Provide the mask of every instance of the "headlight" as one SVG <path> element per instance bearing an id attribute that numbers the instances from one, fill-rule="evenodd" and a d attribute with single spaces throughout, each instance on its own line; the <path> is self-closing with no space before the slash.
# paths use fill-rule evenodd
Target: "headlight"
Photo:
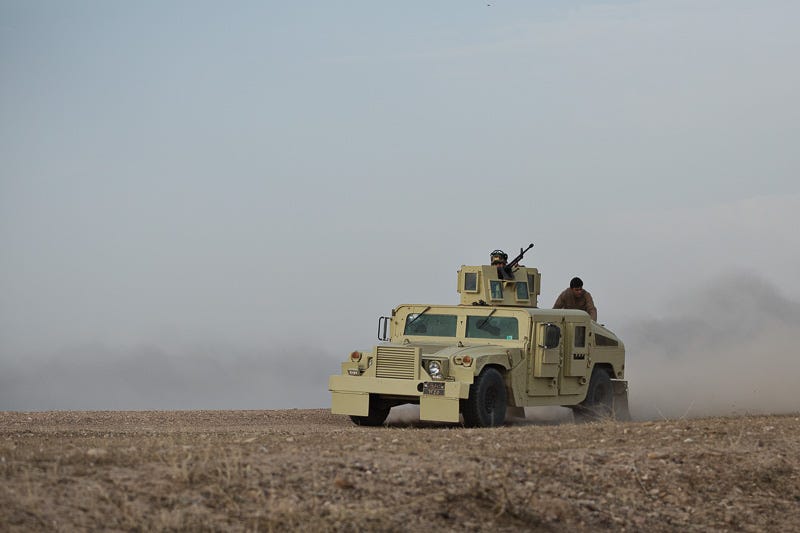
<path id="1" fill-rule="evenodd" d="M 427 370 L 431 377 L 435 379 L 439 378 L 439 379 L 443 377 L 442 372 L 442 366 L 440 362 L 436 360 L 429 361 L 427 366 Z"/>

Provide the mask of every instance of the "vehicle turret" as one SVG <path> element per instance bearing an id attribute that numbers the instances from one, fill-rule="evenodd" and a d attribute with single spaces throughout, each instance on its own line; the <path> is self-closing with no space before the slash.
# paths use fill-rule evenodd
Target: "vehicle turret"
<path id="1" fill-rule="evenodd" d="M 462 265 L 458 273 L 458 281 L 457 290 L 460 295 L 460 305 L 481 305 L 527 307 L 534 308 L 538 307 L 538 297 L 541 285 L 541 276 L 538 269 L 518 266 L 514 269 L 503 268 L 490 265 L 470 266 Z"/>

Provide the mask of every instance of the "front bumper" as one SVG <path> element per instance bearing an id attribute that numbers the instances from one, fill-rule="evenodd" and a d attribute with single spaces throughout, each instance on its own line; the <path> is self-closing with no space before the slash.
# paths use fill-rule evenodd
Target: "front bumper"
<path id="1" fill-rule="evenodd" d="M 417 379 L 396 379 L 365 376 L 334 375 L 329 378 L 329 389 L 332 394 L 331 410 L 333 414 L 360 416 L 367 416 L 369 412 L 369 402 L 370 394 L 409 403 L 420 403 L 420 420 L 459 422 L 459 400 L 468 398 L 470 384 L 459 381 L 433 381 Z M 435 386 L 426 386 L 425 383 L 435 383 Z"/>

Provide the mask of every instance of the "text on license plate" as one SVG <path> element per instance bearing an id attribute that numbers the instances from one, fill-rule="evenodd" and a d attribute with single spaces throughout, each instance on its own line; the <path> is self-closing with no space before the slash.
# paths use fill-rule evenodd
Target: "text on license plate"
<path id="1" fill-rule="evenodd" d="M 434 395 L 439 395 L 443 396 L 445 391 L 445 382 L 423 382 L 423 394 Z"/>

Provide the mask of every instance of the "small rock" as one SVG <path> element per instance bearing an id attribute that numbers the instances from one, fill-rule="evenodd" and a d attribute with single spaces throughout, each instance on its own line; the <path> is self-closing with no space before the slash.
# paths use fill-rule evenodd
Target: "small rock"
<path id="1" fill-rule="evenodd" d="M 337 477 L 334 481 L 335 486 L 340 489 L 352 489 L 356 486 L 349 480 L 341 477 Z"/>

